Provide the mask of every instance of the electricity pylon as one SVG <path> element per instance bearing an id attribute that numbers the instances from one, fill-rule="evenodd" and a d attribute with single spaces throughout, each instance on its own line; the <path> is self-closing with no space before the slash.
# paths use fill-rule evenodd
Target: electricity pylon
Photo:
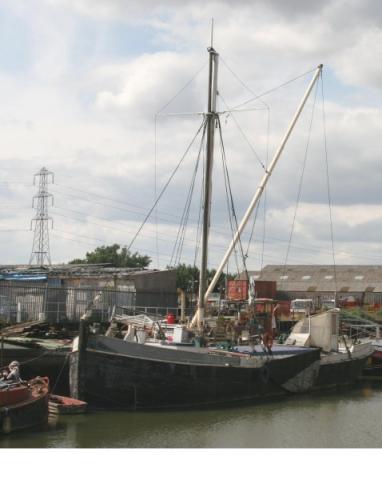
<path id="1" fill-rule="evenodd" d="M 54 184 L 54 174 L 43 167 L 38 173 L 34 175 L 34 185 L 36 185 L 36 177 L 39 177 L 39 189 L 37 194 L 33 196 L 32 207 L 36 209 L 36 214 L 31 223 L 31 230 L 34 221 L 34 235 L 32 251 L 30 258 L 29 265 L 36 264 L 40 266 L 47 264 L 51 265 L 49 241 L 49 223 L 51 220 L 53 228 L 53 219 L 48 214 L 48 207 L 49 199 L 51 199 L 53 206 L 53 195 L 48 192 L 49 176 Z"/>

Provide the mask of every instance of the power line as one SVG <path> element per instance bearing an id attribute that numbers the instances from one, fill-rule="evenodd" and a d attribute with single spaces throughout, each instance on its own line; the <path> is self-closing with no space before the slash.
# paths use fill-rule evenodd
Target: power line
<path id="1" fill-rule="evenodd" d="M 54 236 L 63 239 L 72 241 L 76 243 L 81 244 L 89 245 L 99 247 L 97 246 L 103 245 L 106 243 L 105 239 L 100 239 L 83 235 L 77 234 L 79 233 L 73 234 L 64 230 L 59 229 L 55 228 L 55 230 L 53 233 Z M 78 240 L 78 237 L 87 239 L 94 240 L 99 243 L 87 242 L 83 242 L 80 240 Z M 139 250 L 143 251 L 142 252 L 151 254 L 155 253 L 157 253 L 152 250 L 144 248 Z M 71 238 L 66 236 L 58 235 L 54 232 L 60 232 L 65 235 L 69 235 L 74 236 L 75 234 L 75 238 Z M 166 256 L 162 255 L 161 258 L 166 258 L 167 260 L 171 259 L 169 255 Z"/>
<path id="2" fill-rule="evenodd" d="M 293 247 L 302 250 L 313 252 L 321 252 L 325 254 L 330 254 L 333 252 L 328 249 L 322 248 L 322 246 L 315 246 L 310 243 L 310 246 L 306 246 L 300 243 L 294 242 Z M 54 214 L 70 220 L 74 220 L 84 224 L 88 223 L 92 225 L 100 226 L 104 228 L 111 228 L 106 225 L 99 223 L 73 217 L 71 217 L 57 212 Z M 77 214 L 86 216 L 88 217 L 101 219 L 110 224 L 115 223 L 122 225 L 120 222 L 114 222 L 103 217 L 85 214 L 80 212 L 55 205 L 55 209 L 59 208 L 60 209 L 69 211 Z M 284 239 L 279 237 L 267 236 L 267 245 L 274 245 L 288 243 L 288 239 Z M 341 252 L 356 259 L 382 260 L 382 256 L 376 256 L 366 255 L 359 256 L 346 251 Z M 176 234 L 171 235 L 162 232 L 158 239 L 162 242 L 168 242 L 168 239 L 175 239 Z M 212 228 L 210 233 L 221 235 L 227 233 L 227 231 L 214 228 Z M 211 246 L 216 250 L 224 250 L 226 249 L 215 243 L 211 242 Z M 131 231 L 127 228 L 118 228 L 112 227 L 112 230 L 125 231 L 131 235 Z M 253 235 L 253 242 L 259 242 L 264 239 Z M 144 238 L 152 238 L 148 235 L 140 235 Z M 191 241 L 185 240 L 185 244 L 189 244 L 191 247 Z M 251 256 L 255 256 L 252 253 Z M 154 232 L 152 230 L 148 230 Z"/>
<path id="3" fill-rule="evenodd" d="M 171 174 L 151 208 L 145 217 L 142 223 L 133 237 L 127 249 L 130 250 L 131 247 L 144 226 L 166 190 L 171 181 L 180 167 L 193 144 L 200 132 L 203 128 L 206 121 L 204 118 L 203 121 L 189 144 L 180 160 Z"/>
<path id="4" fill-rule="evenodd" d="M 57 189 L 57 186 L 68 188 L 72 190 L 77 191 L 81 193 L 85 193 L 87 195 L 94 196 L 103 199 L 129 206 L 142 210 L 146 210 L 139 205 L 128 202 L 110 197 L 93 192 L 91 192 L 81 189 L 64 184 L 60 183 L 60 184 L 55 183 L 55 189 Z M 82 197 L 77 197 L 80 198 L 84 198 Z M 85 200 L 89 201 L 88 199 Z"/>

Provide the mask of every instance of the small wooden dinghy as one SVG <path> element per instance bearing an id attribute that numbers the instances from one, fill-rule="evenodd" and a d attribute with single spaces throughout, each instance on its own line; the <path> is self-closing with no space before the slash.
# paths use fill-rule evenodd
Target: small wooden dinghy
<path id="1" fill-rule="evenodd" d="M 56 415 L 61 414 L 59 415 L 66 414 L 76 414 L 85 413 L 87 406 L 86 402 L 69 397 L 51 394 L 49 398 L 49 413 Z"/>
<path id="2" fill-rule="evenodd" d="M 0 389 L 0 433 L 7 433 L 47 423 L 48 417 L 49 378 L 43 377 L 37 377 L 26 383 L 16 384 L 10 385 Z"/>

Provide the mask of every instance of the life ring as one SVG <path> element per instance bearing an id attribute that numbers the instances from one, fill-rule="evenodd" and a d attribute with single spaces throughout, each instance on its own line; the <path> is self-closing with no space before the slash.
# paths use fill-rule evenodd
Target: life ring
<path id="1" fill-rule="evenodd" d="M 265 332 L 262 337 L 263 343 L 269 350 L 272 348 L 273 344 L 273 336 L 271 333 L 267 332 Z"/>

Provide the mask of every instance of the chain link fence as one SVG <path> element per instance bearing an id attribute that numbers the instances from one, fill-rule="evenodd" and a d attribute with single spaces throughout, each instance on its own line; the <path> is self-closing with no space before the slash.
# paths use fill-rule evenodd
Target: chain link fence
<path id="1" fill-rule="evenodd" d="M 58 287 L 46 285 L 30 286 L 6 284 L 0 284 L 0 323 L 10 325 L 27 321 L 44 320 L 52 324 L 77 323 L 96 296 L 101 293 L 100 297 L 93 312 L 97 320 L 101 322 L 108 320 L 113 312 L 118 313 L 151 313 L 161 315 L 165 315 L 170 312 L 175 314 L 178 308 L 176 292 L 160 292 L 150 291 L 140 292 L 129 290 L 102 288 Z"/>

